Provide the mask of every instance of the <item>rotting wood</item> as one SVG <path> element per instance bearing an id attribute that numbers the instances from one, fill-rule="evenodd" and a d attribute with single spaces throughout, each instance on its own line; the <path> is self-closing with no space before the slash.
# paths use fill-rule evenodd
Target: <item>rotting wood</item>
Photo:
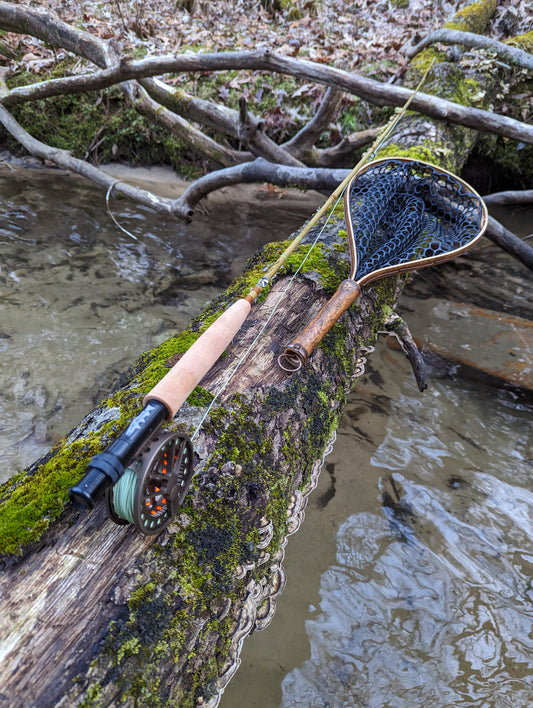
<path id="1" fill-rule="evenodd" d="M 268 623 L 284 580 L 282 561 L 287 535 L 301 523 L 306 494 L 312 489 L 348 393 L 398 295 L 399 283 L 390 278 L 369 289 L 332 330 L 309 364 L 294 376 L 288 376 L 274 364 L 281 345 L 290 339 L 317 311 L 348 270 L 342 219 L 336 216 L 325 231 L 323 241 L 262 336 L 202 428 L 196 444 L 198 472 L 193 489 L 175 523 L 157 539 L 147 539 L 105 520 L 102 505 L 91 514 L 80 514 L 66 505 L 66 489 L 79 477 L 88 458 L 117 432 L 112 426 L 136 408 L 152 380 L 154 362 L 160 362 L 159 371 L 185 338 L 166 343 L 136 364 L 125 387 L 91 413 L 46 458 L 3 489 L 0 521 L 11 511 L 11 528 L 4 525 L 0 542 L 4 551 L 1 584 L 3 607 L 1 622 L 2 656 L 0 705 L 46 708 L 52 706 L 214 705 L 236 666 L 243 637 Z M 214 391 L 262 326 L 288 280 L 280 277 L 221 360 L 201 384 L 204 391 Z M 446 152 L 423 145 L 424 156 L 457 172 L 474 141 L 455 134 L 447 137 Z M 395 144 L 416 154 L 426 134 L 410 121 Z M 246 289 L 242 281 L 206 309 L 191 329 L 195 329 Z M 175 424 L 187 430 L 196 426 L 204 407 L 189 404 L 180 411 Z M 272 245 L 254 260 L 254 276 L 280 249 Z M 48 481 L 49 506 L 31 520 L 31 506 L 39 503 Z M 430 126 L 433 136 L 445 135 L 445 123 Z"/>

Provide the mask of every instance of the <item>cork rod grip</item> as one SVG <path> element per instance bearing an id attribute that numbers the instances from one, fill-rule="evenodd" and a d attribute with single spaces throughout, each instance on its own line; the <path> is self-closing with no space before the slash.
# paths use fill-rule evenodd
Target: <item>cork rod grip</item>
<path id="1" fill-rule="evenodd" d="M 284 354 L 286 362 L 300 360 L 294 367 L 294 371 L 305 363 L 315 348 L 341 316 L 359 296 L 361 291 L 359 285 L 351 279 L 347 279 L 341 282 L 336 292 L 301 334 L 290 344 L 286 347 Z M 286 370 L 290 370 L 286 365 Z"/>
<path id="2" fill-rule="evenodd" d="M 172 419 L 192 391 L 223 353 L 241 327 L 250 311 L 252 305 L 245 299 L 239 299 L 222 314 L 198 339 L 163 378 L 145 397 L 144 404 L 151 400 L 156 400 L 165 405 Z"/>

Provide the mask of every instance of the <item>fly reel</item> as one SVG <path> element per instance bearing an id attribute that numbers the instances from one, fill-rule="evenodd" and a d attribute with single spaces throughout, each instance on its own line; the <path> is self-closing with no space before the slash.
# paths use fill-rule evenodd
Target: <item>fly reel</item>
<path id="1" fill-rule="evenodd" d="M 159 433 L 153 438 L 125 471 L 116 484 L 106 491 L 106 505 L 110 518 L 117 524 L 125 524 L 132 523 L 143 534 L 149 536 L 159 534 L 172 520 L 184 499 L 193 476 L 193 446 L 188 436 L 177 432 Z"/>

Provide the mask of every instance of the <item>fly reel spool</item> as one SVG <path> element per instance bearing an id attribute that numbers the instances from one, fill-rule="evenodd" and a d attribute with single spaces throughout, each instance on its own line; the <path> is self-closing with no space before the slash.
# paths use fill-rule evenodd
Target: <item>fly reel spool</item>
<path id="1" fill-rule="evenodd" d="M 131 523 L 143 534 L 149 536 L 159 534 L 172 520 L 183 502 L 193 476 L 193 446 L 188 436 L 177 432 L 161 433 L 152 439 L 126 470 L 114 486 L 106 490 L 106 504 L 109 516 L 117 524 L 126 524 Z"/>

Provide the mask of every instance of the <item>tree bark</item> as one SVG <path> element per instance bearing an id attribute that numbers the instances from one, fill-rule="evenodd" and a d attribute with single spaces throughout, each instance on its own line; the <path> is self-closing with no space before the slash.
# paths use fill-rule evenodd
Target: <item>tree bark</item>
<path id="1" fill-rule="evenodd" d="M 407 47 L 403 49 L 403 53 L 410 57 L 414 56 L 423 49 L 435 43 L 441 43 L 455 45 L 461 45 L 471 48 L 480 48 L 490 50 L 503 60 L 524 68 L 530 71 L 533 70 L 533 56 L 527 52 L 487 37 L 469 32 L 464 32 L 459 30 L 447 29 L 442 29 L 431 33 L 417 44 L 413 47 Z"/>
<path id="2" fill-rule="evenodd" d="M 140 405 L 143 395 L 165 371 L 165 363 L 201 325 L 249 289 L 282 249 L 277 243 L 254 257 L 251 270 L 191 324 L 188 331 L 144 356 L 131 370 L 126 384 L 76 426 L 47 456 L 3 487 L 0 507 L 3 610 L 1 620 L 2 652 L 0 705 L 25 708 L 158 705 L 213 706 L 238 665 L 243 637 L 267 625 L 285 581 L 282 563 L 286 539 L 301 523 L 308 492 L 313 488 L 348 395 L 399 293 L 399 283 L 391 277 L 368 289 L 327 336 L 306 367 L 290 376 L 276 365 L 277 353 L 317 312 L 348 270 L 342 219 L 336 218 L 326 226 L 318 250 L 281 300 L 272 319 L 268 319 L 286 287 L 289 275 L 278 278 L 267 298 L 255 306 L 244 328 L 201 384 L 208 391 L 216 391 L 234 365 L 241 365 L 195 437 L 197 477 L 178 518 L 157 538 L 142 537 L 129 526 L 116 526 L 106 519 L 101 503 L 92 513 L 79 513 L 67 503 L 67 489 L 80 477 L 90 457 L 113 439 Z M 405 120 L 393 148 L 459 171 L 476 139 L 472 133 L 445 123 L 413 117 Z M 206 409 L 192 401 L 181 409 L 171 426 L 193 432 Z M 441 64 L 434 69 L 433 91 L 442 96 L 448 68 Z M 494 77 L 477 73 L 478 82 L 489 91 Z"/>

